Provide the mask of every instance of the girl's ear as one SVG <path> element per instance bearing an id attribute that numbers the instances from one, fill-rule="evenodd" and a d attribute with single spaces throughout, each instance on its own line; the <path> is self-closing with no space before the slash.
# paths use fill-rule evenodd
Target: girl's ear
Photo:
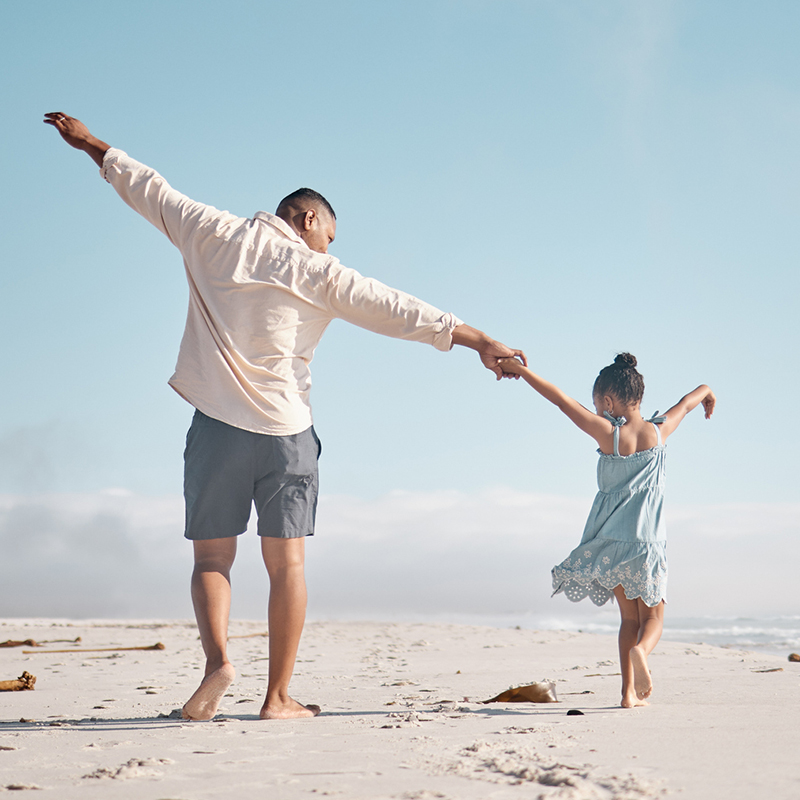
<path id="1" fill-rule="evenodd" d="M 604 395 L 602 399 L 603 410 L 612 413 L 613 405 L 614 407 L 614 402 L 612 397 L 608 395 Z"/>

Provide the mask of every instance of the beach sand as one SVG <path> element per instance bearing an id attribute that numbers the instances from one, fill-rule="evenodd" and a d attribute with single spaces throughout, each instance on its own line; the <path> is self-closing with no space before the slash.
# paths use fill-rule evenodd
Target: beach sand
<path id="1" fill-rule="evenodd" d="M 36 797 L 185 800 L 268 797 L 275 800 L 324 797 L 417 800 L 541 798 L 584 800 L 653 798 L 779 800 L 800 797 L 800 666 L 781 657 L 662 641 L 650 659 L 655 688 L 650 707 L 625 710 L 618 707 L 620 682 L 614 636 L 433 624 L 311 622 L 306 627 L 291 691 L 299 701 L 320 703 L 324 713 L 315 719 L 281 722 L 259 721 L 268 664 L 265 637 L 232 638 L 229 651 L 239 673 L 214 721 L 194 724 L 173 717 L 201 680 L 201 650 L 194 624 L 186 622 L 8 620 L 0 621 L 0 639 L 82 639 L 79 644 L 53 643 L 26 655 L 21 647 L 0 649 L 0 681 L 29 672 L 37 677 L 35 691 L 0 692 L 0 792 L 29 789 Z M 542 680 L 555 681 L 559 704 L 480 704 L 508 687 Z M 45 649 L 147 646 L 163 642 L 164 650 L 45 654 Z M 232 622 L 232 637 L 265 631 L 264 622 Z"/>

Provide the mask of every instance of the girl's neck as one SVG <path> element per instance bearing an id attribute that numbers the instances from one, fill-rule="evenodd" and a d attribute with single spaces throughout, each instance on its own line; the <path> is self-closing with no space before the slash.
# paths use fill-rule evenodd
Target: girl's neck
<path id="1" fill-rule="evenodd" d="M 623 406 L 615 402 L 610 413 L 616 417 L 624 417 L 628 423 L 641 421 L 642 417 L 639 404 L 627 406 Z"/>

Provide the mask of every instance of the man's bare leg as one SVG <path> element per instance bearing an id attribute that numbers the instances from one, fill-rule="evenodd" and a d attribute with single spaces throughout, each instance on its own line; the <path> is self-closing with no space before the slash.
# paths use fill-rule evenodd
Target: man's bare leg
<path id="1" fill-rule="evenodd" d="M 206 657 L 205 677 L 196 691 L 183 707 L 182 713 L 183 719 L 208 720 L 213 718 L 226 691 L 235 677 L 235 670 L 227 656 L 227 637 L 231 596 L 230 571 L 236 552 L 236 537 L 194 541 L 194 555 L 195 563 L 192 577 L 191 590 L 195 613 L 202 644 Z"/>
<path id="2" fill-rule="evenodd" d="M 315 716 L 320 710 L 318 706 L 312 705 L 304 706 L 289 696 L 288 689 L 304 624 L 307 598 L 304 570 L 304 538 L 285 539 L 261 537 L 262 554 L 270 579 L 270 590 L 268 612 L 269 636 L 269 680 L 266 698 L 260 713 L 261 719 L 289 719 Z"/>

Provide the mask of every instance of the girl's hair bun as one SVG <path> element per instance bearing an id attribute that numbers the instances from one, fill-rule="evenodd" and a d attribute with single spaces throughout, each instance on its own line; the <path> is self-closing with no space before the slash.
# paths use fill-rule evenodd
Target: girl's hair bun
<path id="1" fill-rule="evenodd" d="M 632 354 L 625 352 L 617 355 L 613 363 L 603 368 L 596 379 L 593 389 L 593 397 L 601 397 L 611 395 L 617 398 L 622 404 L 627 406 L 641 402 L 644 391 L 644 381 L 642 375 L 636 370 L 637 360 Z"/>
<path id="2" fill-rule="evenodd" d="M 625 352 L 617 354 L 614 360 L 614 366 L 618 368 L 635 368 L 637 365 L 637 359 L 630 353 Z"/>

